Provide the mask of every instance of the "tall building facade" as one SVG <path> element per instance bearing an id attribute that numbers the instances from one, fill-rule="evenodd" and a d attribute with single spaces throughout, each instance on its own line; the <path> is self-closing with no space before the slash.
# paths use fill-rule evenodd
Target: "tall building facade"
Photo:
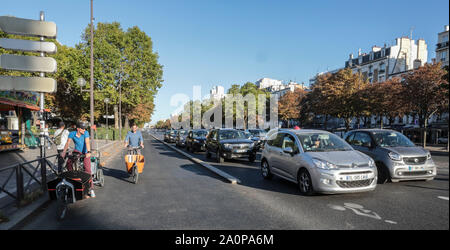
<path id="1" fill-rule="evenodd" d="M 442 66 L 448 66 L 449 64 L 449 25 L 446 25 L 443 32 L 438 33 L 438 42 L 436 45 L 436 61 L 442 63 Z"/>

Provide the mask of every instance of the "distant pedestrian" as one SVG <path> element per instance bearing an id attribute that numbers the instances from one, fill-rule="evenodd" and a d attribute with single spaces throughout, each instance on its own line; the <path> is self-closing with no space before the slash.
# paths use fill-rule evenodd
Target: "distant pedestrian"
<path id="1" fill-rule="evenodd" d="M 58 172 L 61 173 L 62 171 L 62 167 L 64 163 L 64 158 L 61 157 L 61 154 L 68 139 L 69 133 L 70 132 L 66 129 L 65 128 L 65 124 L 62 120 L 59 124 L 59 128 L 55 131 L 54 136 L 54 143 L 56 144 L 58 156 Z"/>

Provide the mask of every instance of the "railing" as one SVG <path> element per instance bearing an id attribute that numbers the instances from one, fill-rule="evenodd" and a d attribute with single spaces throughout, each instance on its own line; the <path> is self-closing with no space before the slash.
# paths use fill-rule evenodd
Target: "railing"
<path id="1" fill-rule="evenodd" d="M 54 163 L 49 159 L 55 158 L 55 160 L 57 155 L 52 155 L 44 158 L 39 158 L 35 160 L 29 161 L 22 163 L 17 163 L 13 165 L 0 169 L 0 174 L 4 173 L 9 171 L 9 175 L 3 183 L 1 183 L 0 190 L 0 194 L 4 193 L 15 200 L 18 207 L 22 205 L 27 192 L 30 193 L 39 189 L 41 189 L 45 194 L 47 191 L 47 179 L 49 176 L 46 169 L 50 169 L 51 173 L 49 174 L 57 174 L 57 168 L 56 159 Z M 8 188 L 7 186 L 13 178 L 14 174 L 16 183 Z M 26 174 L 29 178 L 26 182 L 25 178 Z M 10 190 L 15 186 L 16 190 Z M 35 182 L 40 186 L 36 187 Z"/>

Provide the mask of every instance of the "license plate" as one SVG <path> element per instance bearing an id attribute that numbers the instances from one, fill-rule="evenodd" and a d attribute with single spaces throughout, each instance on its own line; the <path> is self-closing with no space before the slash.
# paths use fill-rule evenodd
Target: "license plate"
<path id="1" fill-rule="evenodd" d="M 417 171 L 424 170 L 424 167 L 416 166 L 408 166 L 408 170 L 411 171 Z"/>
<path id="2" fill-rule="evenodd" d="M 245 149 L 236 149 L 232 151 L 235 153 L 244 153 L 248 151 Z"/>
<path id="3" fill-rule="evenodd" d="M 349 181 L 353 181 L 366 180 L 368 179 L 368 175 L 349 175 L 345 177 L 345 180 Z"/>

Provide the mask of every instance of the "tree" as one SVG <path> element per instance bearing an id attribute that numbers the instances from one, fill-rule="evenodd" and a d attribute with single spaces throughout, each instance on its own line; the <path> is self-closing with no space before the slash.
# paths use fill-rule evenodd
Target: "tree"
<path id="1" fill-rule="evenodd" d="M 436 113 L 440 111 L 444 111 L 448 106 L 449 99 L 448 94 L 448 79 L 444 78 L 448 74 L 445 69 L 441 68 L 441 63 L 426 64 L 410 73 L 406 74 L 403 82 L 405 93 L 404 92 L 405 99 L 413 111 L 418 112 L 420 128 L 424 128 L 424 136 L 423 145 L 426 146 L 426 131 L 428 124 L 428 120 Z"/>
<path id="2" fill-rule="evenodd" d="M 278 112 L 280 119 L 288 121 L 288 127 L 290 127 L 289 125 L 289 121 L 292 119 L 300 119 L 301 110 L 302 106 L 301 107 L 302 101 L 306 95 L 306 91 L 302 90 L 304 89 L 297 88 L 292 92 L 290 92 L 290 91 L 281 97 L 278 104 L 279 111 Z"/>

